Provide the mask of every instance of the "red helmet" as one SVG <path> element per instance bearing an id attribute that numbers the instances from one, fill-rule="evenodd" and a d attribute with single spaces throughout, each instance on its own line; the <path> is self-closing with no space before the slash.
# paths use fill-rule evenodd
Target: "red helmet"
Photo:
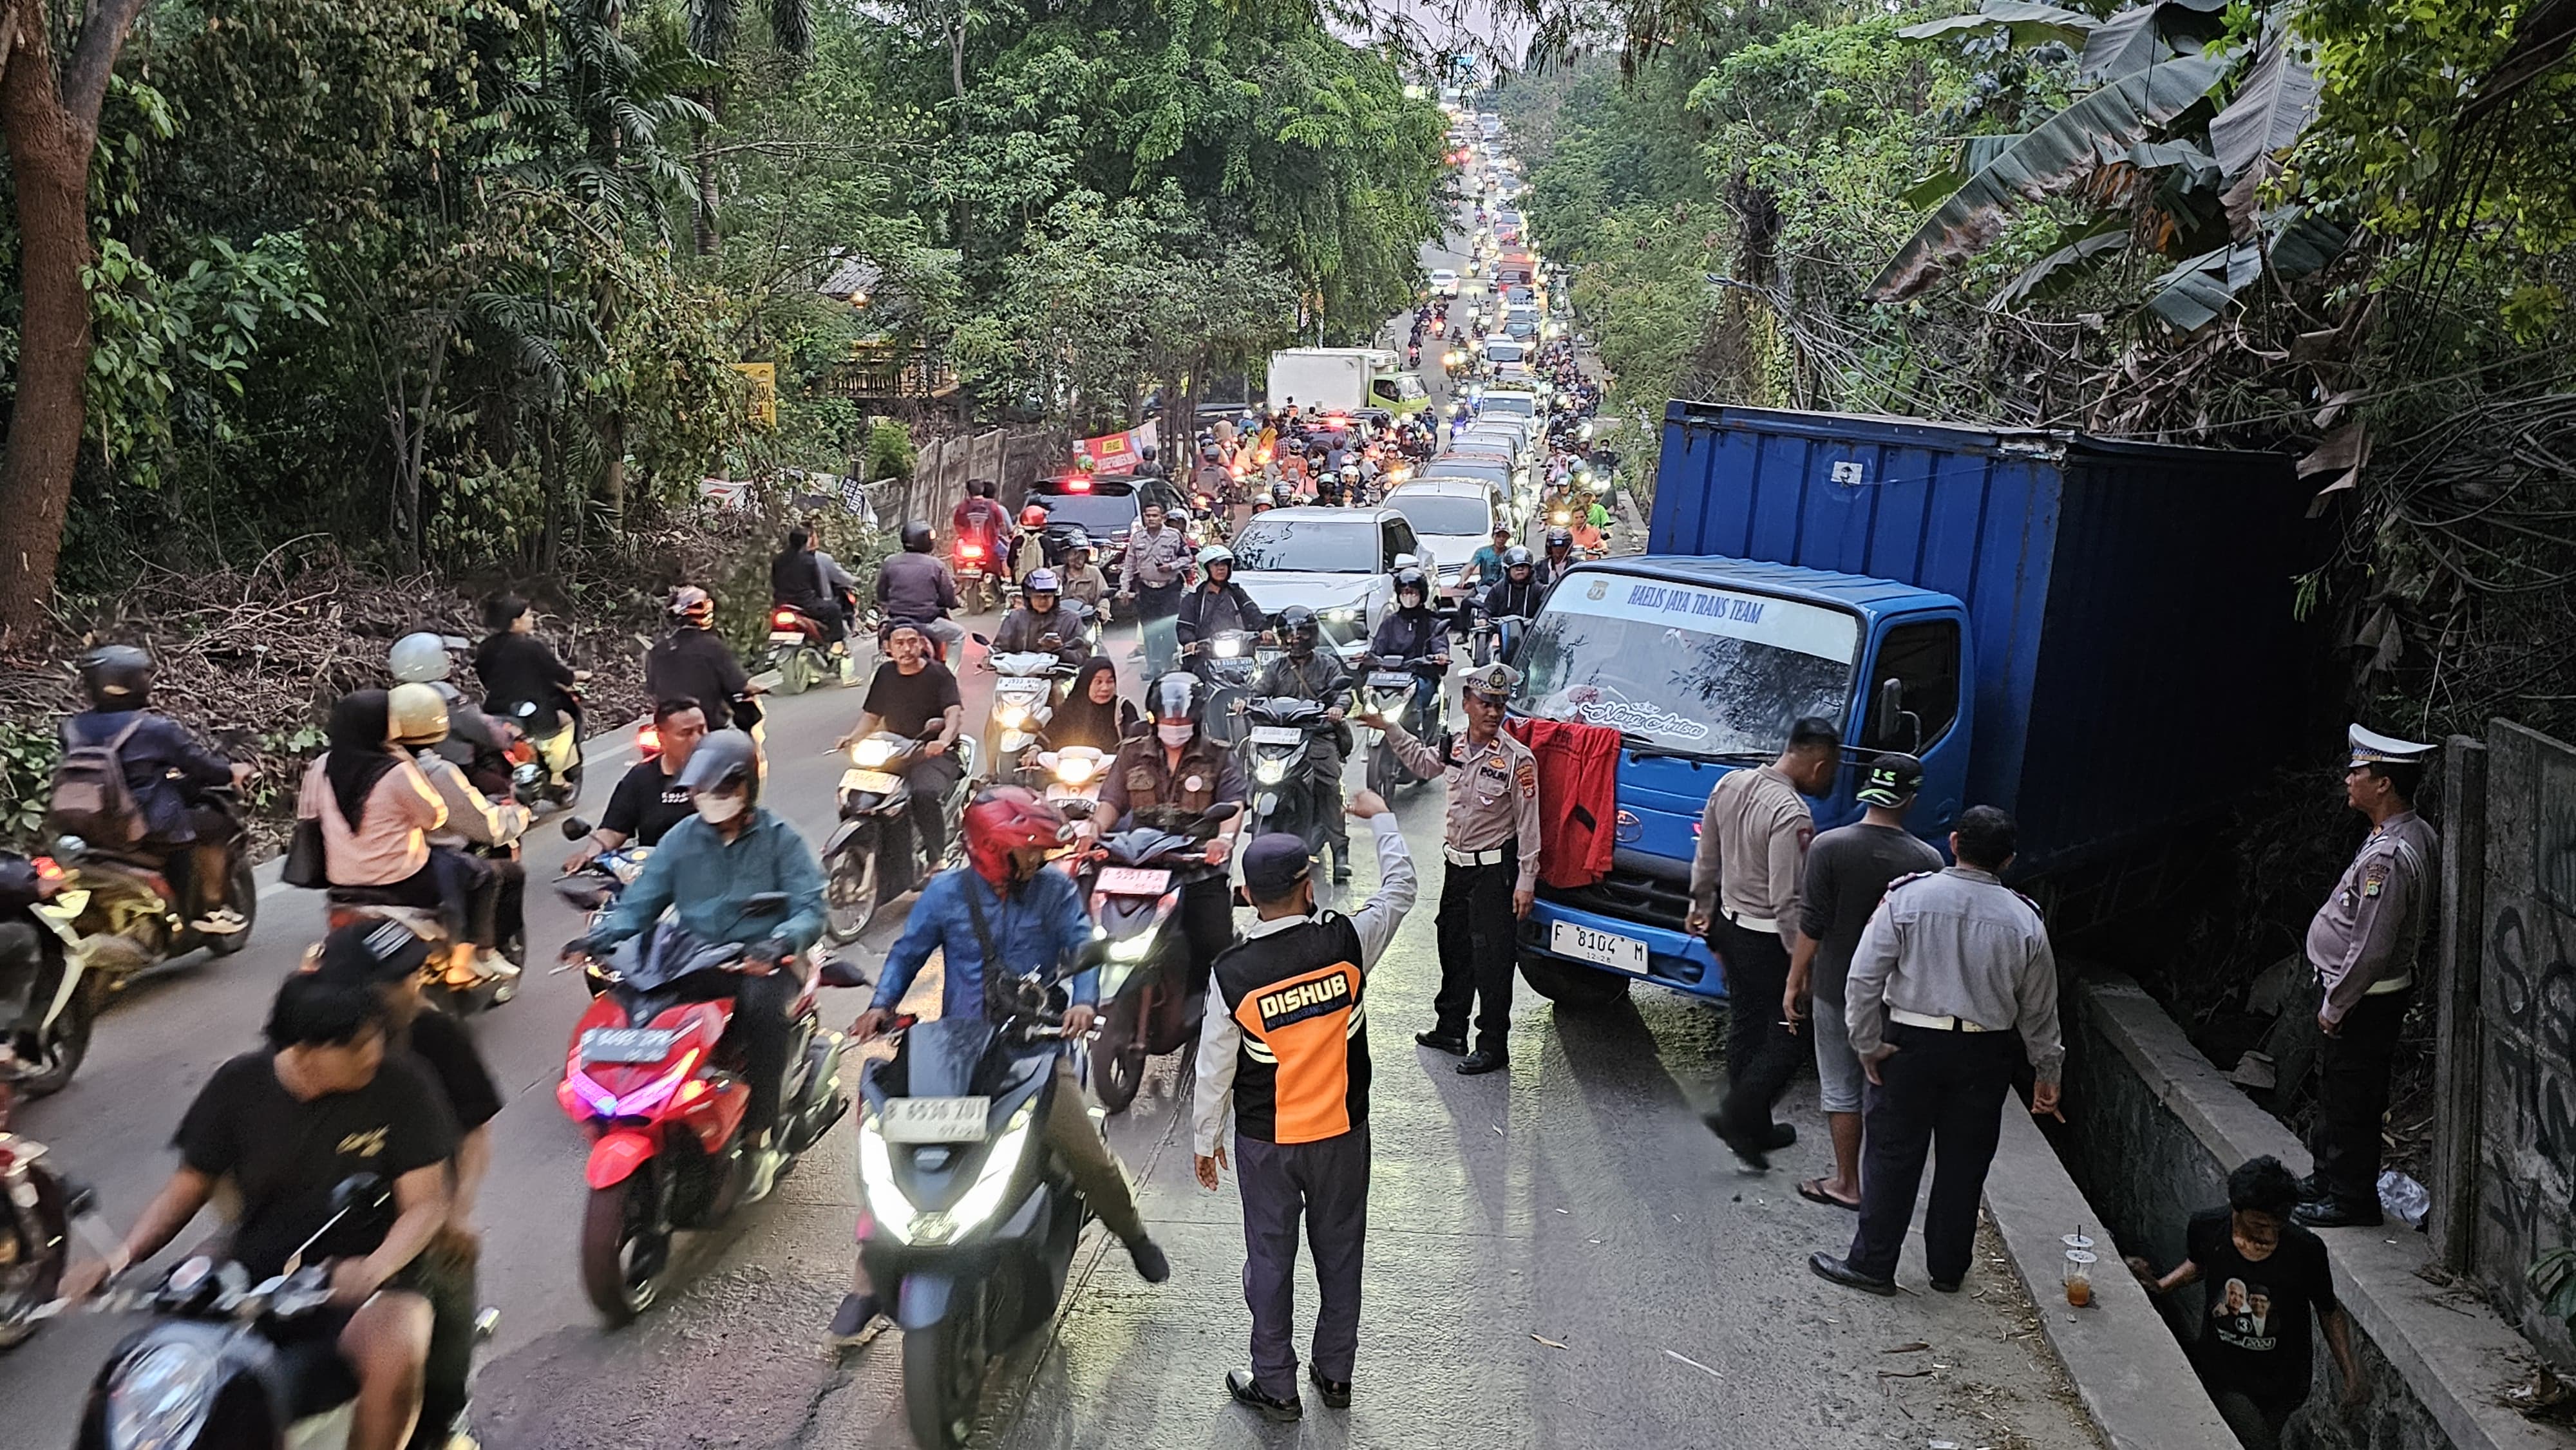
<path id="1" fill-rule="evenodd" d="M 1033 503 L 1024 507 L 1020 515 L 1020 522 L 1023 527 L 1034 529 L 1045 527 L 1049 519 L 1048 511 L 1041 505 Z"/>
<path id="2" fill-rule="evenodd" d="M 977 874 L 1000 890 L 1011 881 L 1010 852 L 1025 847 L 1056 847 L 1071 838 L 1071 826 L 1059 810 L 1028 789 L 1014 785 L 995 785 L 979 791 L 962 814 L 968 861 Z"/>

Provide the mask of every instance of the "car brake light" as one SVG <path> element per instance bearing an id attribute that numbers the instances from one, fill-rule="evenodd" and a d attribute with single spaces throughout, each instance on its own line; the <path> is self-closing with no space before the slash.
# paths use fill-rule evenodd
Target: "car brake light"
<path id="1" fill-rule="evenodd" d="M 1066 480 L 1063 486 L 1068 493 L 1087 494 L 1093 490 L 1093 481 L 1088 478 L 1077 477 Z"/>

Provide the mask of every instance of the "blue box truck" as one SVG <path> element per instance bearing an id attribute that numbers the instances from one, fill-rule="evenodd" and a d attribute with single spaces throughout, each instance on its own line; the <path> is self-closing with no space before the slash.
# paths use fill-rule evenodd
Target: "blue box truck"
<path id="1" fill-rule="evenodd" d="M 2294 617 L 2294 582 L 2315 554 L 2305 497 L 2288 458 L 1886 418 L 1790 412 L 1675 401 L 1668 408 L 1646 553 L 1581 564 L 1556 583 L 1515 658 L 1524 676 L 1513 712 L 1619 728 L 1614 864 L 1605 879 L 1575 890 L 1544 888 L 1519 933 L 1521 971 L 1535 989 L 1567 1006 L 1600 1004 L 1638 978 L 1697 995 L 1724 996 L 1724 968 L 1684 926 L 1699 817 L 1710 788 L 1724 772 L 1772 760 L 1794 718 L 1819 714 L 1841 723 L 1847 763 L 1829 798 L 1809 801 L 1819 831 L 1856 820 L 1859 763 L 1880 750 L 1909 748 L 1925 762 L 1925 782 L 1908 824 L 1939 845 L 1966 805 L 1998 804 L 2021 822 L 2015 881 L 2041 881 L 2151 846 L 2186 821 L 2222 810 L 2300 750 L 2317 642 Z"/>

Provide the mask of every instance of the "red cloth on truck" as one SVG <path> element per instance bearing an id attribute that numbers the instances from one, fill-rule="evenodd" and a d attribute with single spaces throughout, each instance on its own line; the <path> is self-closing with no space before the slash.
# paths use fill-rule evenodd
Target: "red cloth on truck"
<path id="1" fill-rule="evenodd" d="M 1575 889 L 1598 882 L 1611 867 L 1615 842 L 1616 772 L 1622 736 L 1616 728 L 1574 722 L 1511 717 L 1503 727 L 1531 748 L 1537 761 L 1543 829 L 1540 880 L 1556 889 Z"/>

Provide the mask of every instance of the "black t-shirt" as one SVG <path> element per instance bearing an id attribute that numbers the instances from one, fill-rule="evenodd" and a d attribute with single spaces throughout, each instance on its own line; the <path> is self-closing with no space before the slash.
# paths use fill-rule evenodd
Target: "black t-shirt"
<path id="1" fill-rule="evenodd" d="M 1816 835 L 1808 851 L 1801 893 L 1802 930 L 1818 943 L 1812 969 L 1811 994 L 1822 1002 L 1843 1002 L 1851 961 L 1864 929 L 1890 882 L 1904 875 L 1942 869 L 1943 859 L 1935 847 L 1904 830 L 1861 822 Z"/>
<path id="2" fill-rule="evenodd" d="M 886 730 L 909 737 L 917 737 L 948 708 L 963 704 L 956 678 L 946 666 L 931 660 L 916 674 L 906 675 L 891 661 L 880 667 L 873 679 L 862 710 L 881 719 Z"/>
<path id="3" fill-rule="evenodd" d="M 2186 1248 L 2207 1289 L 2208 1316 L 2196 1348 L 2203 1374 L 2215 1387 L 2239 1391 L 2259 1401 L 2295 1403 L 2308 1395 L 2311 1379 L 2311 1310 L 2322 1314 L 2337 1307 L 2323 1243 L 2312 1231 L 2286 1222 L 2274 1253 L 2259 1261 L 2245 1259 L 2233 1242 L 2230 1211 L 2222 1207 L 2195 1215 L 2187 1225 Z"/>
<path id="4" fill-rule="evenodd" d="M 659 757 L 638 762 L 620 778 L 600 819 L 600 829 L 618 833 L 631 844 L 656 846 L 666 832 L 693 813 L 688 794 L 679 784 L 678 777 L 665 771 Z"/>
<path id="5" fill-rule="evenodd" d="M 556 657 L 550 647 L 532 635 L 503 630 L 486 638 L 476 651 L 473 664 L 484 688 L 483 709 L 493 714 L 514 718 L 518 704 L 532 701 L 542 714 L 550 715 L 559 708 L 560 692 L 574 683 L 573 671 Z"/>
<path id="6" fill-rule="evenodd" d="M 500 1094 L 477 1048 L 457 1020 L 438 1012 L 423 1010 L 413 1020 L 407 1029 L 405 1047 L 426 1067 L 441 1090 L 459 1134 L 470 1132 L 493 1119 L 503 1106 Z"/>
<path id="7" fill-rule="evenodd" d="M 265 1050 L 237 1056 L 221 1066 L 188 1109 L 174 1139 L 187 1167 L 213 1178 L 232 1177 L 239 1189 L 243 1214 L 234 1239 L 234 1255 L 255 1278 L 276 1274 L 290 1254 L 330 1218 L 333 1189 L 352 1174 L 377 1174 L 389 1187 L 404 1174 L 447 1161 L 455 1151 L 458 1131 L 429 1069 L 405 1053 L 389 1053 L 367 1087 L 300 1102 L 277 1080 L 273 1053 Z M 375 1249 L 389 1214 L 372 1229 L 333 1237 L 314 1250 L 330 1258 L 363 1254 Z"/>
<path id="8" fill-rule="evenodd" d="M 700 703 L 712 728 L 720 728 L 730 717 L 732 698 L 748 689 L 748 678 L 730 646 L 712 632 L 694 627 L 679 627 L 653 646 L 646 659 L 646 691 L 655 702 L 685 699 Z"/>

